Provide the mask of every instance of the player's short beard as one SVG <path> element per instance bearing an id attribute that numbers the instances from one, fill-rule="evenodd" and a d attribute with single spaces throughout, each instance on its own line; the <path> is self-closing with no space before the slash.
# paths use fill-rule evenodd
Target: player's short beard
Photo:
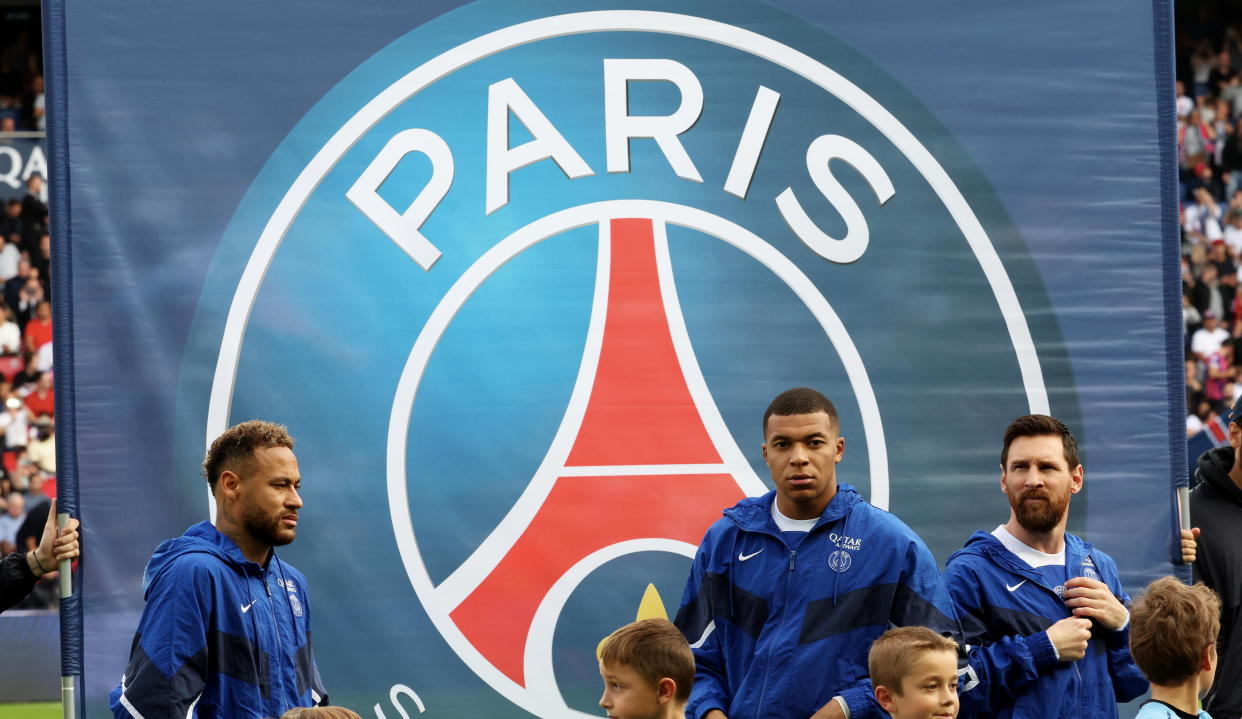
<path id="1" fill-rule="evenodd" d="M 283 513 L 274 517 L 264 514 L 262 510 L 256 506 L 251 505 L 243 508 L 240 514 L 241 525 L 255 538 L 267 546 L 283 546 L 291 543 L 295 537 L 295 531 L 280 532 Z"/>
<path id="2" fill-rule="evenodd" d="M 1059 495 L 1055 494 L 1046 488 L 1033 489 L 1016 496 L 1010 494 L 1010 503 L 1019 524 L 1029 532 L 1041 534 L 1051 531 L 1061 522 L 1068 508 L 1070 493 L 1069 488 Z M 1032 498 L 1043 498 L 1044 502 L 1025 502 Z"/>

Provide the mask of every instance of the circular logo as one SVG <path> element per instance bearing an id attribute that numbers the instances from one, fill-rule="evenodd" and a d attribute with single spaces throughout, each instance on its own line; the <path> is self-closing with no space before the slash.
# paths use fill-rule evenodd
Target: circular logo
<path id="1" fill-rule="evenodd" d="M 500 25 L 486 2 L 435 21 L 380 52 L 334 89 L 282 145 L 237 212 L 218 264 L 249 256 L 229 293 L 207 417 L 209 439 L 243 416 L 269 416 L 294 426 L 304 467 L 355 479 L 331 488 L 344 526 L 369 531 L 350 507 L 386 502 L 403 572 L 433 628 L 468 669 L 508 700 L 539 717 L 573 715 L 585 704 L 557 680 L 560 637 L 587 647 L 634 615 L 619 598 L 655 582 L 629 556 L 677 557 L 682 580 L 702 534 L 728 505 L 769 490 L 755 440 L 758 408 L 789 386 L 815 385 L 835 399 L 851 451 L 838 472 L 880 508 L 890 506 L 890 441 L 915 429 L 953 455 L 996 417 L 952 414 L 909 400 L 928 387 L 1002 386 L 986 415 L 1047 411 L 1047 393 L 1021 305 L 991 240 L 954 178 L 903 119 L 846 75 L 876 72 L 822 32 L 755 4 L 791 29 L 778 39 L 707 3 L 685 3 L 682 13 L 614 9 L 519 17 Z M 611 571 L 622 589 L 585 601 L 582 586 Z M 852 555 L 841 549 L 827 559 L 834 572 L 848 571 Z M 661 588 L 666 603 L 681 595 L 672 580 Z M 581 609 L 589 620 L 562 621 Z M 393 563 L 358 570 L 391 572 Z"/>

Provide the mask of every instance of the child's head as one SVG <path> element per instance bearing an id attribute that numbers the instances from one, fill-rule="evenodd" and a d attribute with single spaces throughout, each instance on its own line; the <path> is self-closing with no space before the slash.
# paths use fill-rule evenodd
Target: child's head
<path id="1" fill-rule="evenodd" d="M 615 719 L 642 719 L 680 714 L 689 697 L 695 671 L 693 655 L 685 639 L 677 628 L 666 619 L 646 619 L 623 626 L 605 639 L 600 651 L 600 671 L 606 685 L 599 703 Z"/>
<path id="2" fill-rule="evenodd" d="M 929 719 L 933 717 L 953 718 L 957 715 L 959 704 L 957 692 L 957 643 L 925 627 L 911 626 L 890 629 L 873 642 L 868 657 L 869 670 L 876 698 L 885 711 L 897 719 Z"/>
<path id="3" fill-rule="evenodd" d="M 1130 641 L 1132 657 L 1151 683 L 1167 687 L 1181 686 L 1192 680 L 1199 681 L 1201 694 L 1211 685 L 1217 660 L 1215 644 L 1220 627 L 1220 601 L 1216 594 L 1202 582 L 1188 587 L 1171 575 L 1157 579 L 1149 585 L 1132 609 Z"/>
<path id="4" fill-rule="evenodd" d="M 323 706 L 321 707 L 304 707 L 287 710 L 280 719 L 361 719 L 357 713 L 349 709 L 336 706 Z"/>

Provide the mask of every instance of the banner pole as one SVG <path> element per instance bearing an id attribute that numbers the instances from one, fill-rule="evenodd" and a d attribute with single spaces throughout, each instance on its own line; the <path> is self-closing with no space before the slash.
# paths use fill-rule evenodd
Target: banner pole
<path id="1" fill-rule="evenodd" d="M 63 529 L 71 516 L 81 520 L 78 487 L 75 398 L 72 236 L 69 168 L 67 28 L 65 14 L 65 0 L 43 0 L 42 9 L 46 108 L 49 212 L 49 233 L 51 237 L 50 273 L 53 323 L 56 432 L 57 488 L 57 526 Z M 80 712 L 76 688 L 82 669 L 83 642 L 81 592 L 74 592 L 71 561 L 60 562 L 60 627 L 62 707 L 64 719 L 74 719 Z M 82 546 L 87 545 L 83 526 Z"/>

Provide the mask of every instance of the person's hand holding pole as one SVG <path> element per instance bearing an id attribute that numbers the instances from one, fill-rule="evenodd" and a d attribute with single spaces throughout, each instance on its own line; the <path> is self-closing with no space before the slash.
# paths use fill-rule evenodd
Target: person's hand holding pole
<path id="1" fill-rule="evenodd" d="M 68 572 L 72 560 L 80 555 L 78 527 L 80 521 L 68 517 L 64 527 L 57 529 L 56 500 L 53 498 L 39 545 L 27 555 L 27 563 L 37 577 L 57 569 L 58 562 L 60 571 Z"/>

